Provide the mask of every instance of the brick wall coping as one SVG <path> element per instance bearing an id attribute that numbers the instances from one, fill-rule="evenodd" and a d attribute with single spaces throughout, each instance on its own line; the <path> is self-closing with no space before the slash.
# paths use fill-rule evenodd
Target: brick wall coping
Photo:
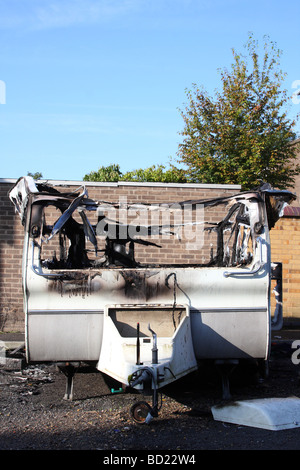
<path id="1" fill-rule="evenodd" d="M 286 206 L 284 209 L 284 217 L 300 217 L 300 207 L 298 206 Z"/>
<path id="2" fill-rule="evenodd" d="M 152 182 L 127 182 L 123 181 L 117 182 L 100 182 L 78 181 L 59 180 L 41 179 L 40 182 L 47 182 L 52 185 L 57 186 L 79 186 L 84 184 L 85 186 L 104 187 L 133 186 L 174 187 L 183 188 L 216 189 L 220 189 L 241 190 L 241 185 L 225 184 L 211 184 L 189 183 L 174 183 Z M 12 184 L 16 183 L 17 179 L 13 178 L 0 178 L 0 184 L 8 183 Z"/>

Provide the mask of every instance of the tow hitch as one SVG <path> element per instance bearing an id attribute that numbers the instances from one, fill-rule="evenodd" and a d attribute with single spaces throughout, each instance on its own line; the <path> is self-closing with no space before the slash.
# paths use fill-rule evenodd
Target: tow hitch
<path id="1" fill-rule="evenodd" d="M 146 401 L 140 401 L 131 406 L 130 413 L 135 422 L 139 424 L 149 424 L 153 418 L 158 416 L 158 411 L 162 408 L 158 404 L 158 390 L 157 386 L 159 377 L 157 368 L 146 366 L 148 367 L 143 367 L 134 372 L 129 379 L 129 385 L 132 387 L 142 384 L 144 390 L 149 390 L 153 389 L 152 398 L 152 408 Z M 148 329 L 152 334 L 153 338 L 152 359 L 152 365 L 158 364 L 158 359 L 157 336 L 155 332 L 151 328 L 149 323 Z"/>

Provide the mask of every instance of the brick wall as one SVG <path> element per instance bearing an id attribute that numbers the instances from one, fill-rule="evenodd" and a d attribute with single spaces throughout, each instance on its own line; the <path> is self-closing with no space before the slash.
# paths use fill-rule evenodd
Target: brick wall
<path id="1" fill-rule="evenodd" d="M 21 272 L 23 241 L 23 227 L 19 218 L 15 213 L 14 208 L 7 195 L 15 180 L 3 180 L 0 183 L 0 271 L 1 275 L 0 280 L 0 331 L 22 331 L 24 327 L 23 300 Z M 87 183 L 89 198 L 105 201 L 119 202 L 121 197 L 124 201 L 127 197 L 127 202 L 170 203 L 196 199 L 206 199 L 227 196 L 239 191 L 239 187 L 235 186 L 221 185 L 163 184 L 159 183 L 153 184 L 107 183 L 97 184 Z M 177 258 L 175 262 L 185 263 L 194 260 L 196 252 L 187 254 L 184 250 L 180 254 L 176 253 Z M 81 183 L 77 182 L 64 183 L 64 189 L 74 191 Z M 151 250 L 152 262 L 158 262 L 156 250 Z M 172 246 L 167 244 L 165 249 L 172 254 Z M 148 256 L 143 246 L 138 249 L 144 250 L 144 256 Z M 60 184 L 64 182 L 50 182 Z"/>
<path id="2" fill-rule="evenodd" d="M 18 332 L 23 326 L 24 321 L 23 314 L 23 298 L 21 272 L 23 244 L 24 231 L 19 218 L 15 216 L 14 208 L 10 202 L 7 194 L 12 184 L 0 184 L 0 282 L 0 331 L 4 329 L 6 325 Z"/>
<path id="3" fill-rule="evenodd" d="M 286 319 L 300 319 L 300 207 L 288 207 L 285 212 L 285 216 L 279 220 L 271 232 L 271 244 L 272 262 L 283 262 L 283 314 Z"/>

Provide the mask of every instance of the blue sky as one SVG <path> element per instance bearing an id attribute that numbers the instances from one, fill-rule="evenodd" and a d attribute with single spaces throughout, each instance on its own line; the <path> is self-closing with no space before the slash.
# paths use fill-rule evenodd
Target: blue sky
<path id="1" fill-rule="evenodd" d="M 123 172 L 156 164 L 168 165 L 170 157 L 175 160 L 183 124 L 179 109 L 183 109 L 186 100 L 185 89 L 191 89 L 193 83 L 204 87 L 211 95 L 220 85 L 219 68 L 229 67 L 232 61 L 232 47 L 241 52 L 250 32 L 261 43 L 265 34 L 283 51 L 280 63 L 283 70 L 287 74 L 284 86 L 291 95 L 300 87 L 300 4 L 298 0 L 223 0 L 0 0 L 0 118 L 1 178 L 17 178 L 30 172 L 40 171 L 45 179 L 82 180 L 85 174 L 112 163 L 118 163 Z M 292 119 L 300 110 L 300 100 L 291 101 L 289 113 Z"/>

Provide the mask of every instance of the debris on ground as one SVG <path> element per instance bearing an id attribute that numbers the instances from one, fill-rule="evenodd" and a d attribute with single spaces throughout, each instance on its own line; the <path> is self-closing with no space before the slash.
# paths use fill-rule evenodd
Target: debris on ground
<path id="1" fill-rule="evenodd" d="M 211 449 L 300 449 L 300 429 L 272 431 L 214 421 L 210 407 L 222 402 L 220 377 L 210 369 L 202 370 L 164 389 L 162 396 L 162 406 L 158 417 L 153 420 L 150 425 L 138 425 L 132 419 L 129 411 L 134 402 L 141 400 L 141 394 L 130 389 L 123 393 L 111 393 L 112 388 L 119 389 L 109 382 L 109 378 L 86 364 L 82 364 L 75 376 L 74 385 L 74 400 L 68 401 L 63 399 L 65 390 L 66 378 L 54 364 L 27 364 L 21 369 L 10 370 L 0 365 L 0 450 L 141 450 L 175 450 L 179 451 Z M 292 363 L 290 346 L 281 342 L 274 344 L 269 365 L 269 377 L 259 381 L 252 367 L 237 369 L 231 379 L 231 392 L 234 400 L 277 397 L 300 396 L 299 367 Z M 142 398 L 151 403 L 151 397 L 147 396 Z"/>

